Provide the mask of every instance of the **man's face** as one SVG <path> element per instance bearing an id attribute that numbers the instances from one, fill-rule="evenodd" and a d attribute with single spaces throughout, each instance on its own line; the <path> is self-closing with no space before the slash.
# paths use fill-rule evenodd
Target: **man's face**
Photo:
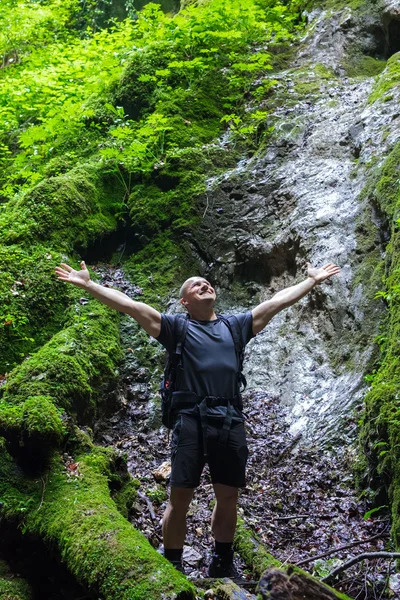
<path id="1" fill-rule="evenodd" d="M 216 299 L 216 294 L 214 289 L 206 279 L 199 277 L 194 277 L 186 281 L 184 285 L 184 293 L 181 299 L 181 303 L 188 308 L 194 305 L 198 305 L 204 303 L 209 303 L 212 307 L 215 303 Z"/>

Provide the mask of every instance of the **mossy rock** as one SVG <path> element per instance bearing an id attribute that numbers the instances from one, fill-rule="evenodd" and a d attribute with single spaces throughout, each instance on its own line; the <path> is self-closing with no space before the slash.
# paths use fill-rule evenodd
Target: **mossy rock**
<path id="1" fill-rule="evenodd" d="M 186 600 L 195 599 L 195 590 L 182 574 L 175 570 L 120 513 L 109 492 L 109 460 L 102 449 L 95 449 L 88 454 L 77 455 L 72 469 L 62 461 L 57 453 L 51 457 L 48 470 L 40 479 L 27 477 L 15 464 L 5 450 L 3 445 L 0 463 L 0 498 L 3 503 L 2 517 L 20 520 L 26 532 L 40 537 L 59 554 L 63 562 L 80 583 L 87 587 L 91 593 L 105 600 L 156 600 L 160 598 Z"/>
<path id="2" fill-rule="evenodd" d="M 349 62 L 344 61 L 343 66 L 345 69 L 347 76 L 353 78 L 360 78 L 375 77 L 381 73 L 386 68 L 386 61 L 369 56 L 359 55 L 355 55 Z"/>
<path id="3" fill-rule="evenodd" d="M 375 103 L 377 100 L 386 101 L 393 99 L 394 88 L 398 88 L 400 81 L 400 52 L 398 52 L 391 56 L 387 62 L 387 66 L 378 79 L 373 88 L 369 98 L 369 103 Z"/>
<path id="4" fill-rule="evenodd" d="M 75 305 L 69 316 L 69 325 L 57 334 L 35 354 L 25 361 L 10 374 L 7 383 L 2 390 L 3 394 L 0 409 L 0 426 L 3 435 L 13 442 L 18 434 L 26 441 L 35 442 L 44 441 L 48 444 L 60 442 L 65 432 L 63 413 L 67 412 L 69 417 L 77 420 L 82 424 L 91 424 L 105 389 L 116 380 L 118 374 L 117 366 L 121 357 L 121 351 L 119 341 L 118 314 L 93 300 L 86 305 Z"/>
<path id="5" fill-rule="evenodd" d="M 122 204 L 124 192 L 117 178 L 110 177 L 109 181 L 103 179 L 99 165 L 88 165 L 77 167 L 64 174 L 46 179 L 21 196 L 9 201 L 3 208 L 0 217 L 0 232 L 4 245 L 19 244 L 23 247 L 28 247 L 33 243 L 47 242 L 57 248 L 69 251 L 76 246 L 87 246 L 89 242 L 116 229 L 115 204 Z"/>
<path id="6" fill-rule="evenodd" d="M 17 438 L 20 443 L 25 443 L 43 446 L 43 444 L 48 444 L 51 446 L 60 444 L 63 440 L 67 432 L 64 417 L 66 416 L 63 410 L 57 408 L 54 397 L 46 396 L 34 396 L 28 398 L 25 402 L 16 405 L 0 399 L 0 435 L 13 439 Z"/>
<path id="7" fill-rule="evenodd" d="M 143 289 L 143 301 L 153 306 L 159 310 L 164 310 L 172 295 L 178 298 L 180 287 L 186 279 L 199 271 L 199 265 L 195 258 L 192 258 L 189 246 L 185 243 L 178 245 L 170 234 L 166 233 L 154 237 L 152 241 L 139 252 L 134 255 L 124 263 L 124 271 L 128 277 Z"/>
<path id="8" fill-rule="evenodd" d="M 391 237 L 386 252 L 384 280 L 385 289 L 381 293 L 388 304 L 388 313 L 379 337 L 381 354 L 375 373 L 371 377 L 371 387 L 365 398 L 365 414 L 363 418 L 361 432 L 361 444 L 369 459 L 371 468 L 375 477 L 375 487 L 379 490 L 384 486 L 391 505 L 393 518 L 392 533 L 396 547 L 400 549 L 400 519 L 398 510 L 400 493 L 400 377 L 400 287 L 399 281 L 400 263 L 400 236 L 398 226 L 400 215 L 400 188 L 399 184 L 400 164 L 400 144 L 398 143 L 393 149 L 381 167 L 375 168 L 365 194 L 377 205 L 384 215 L 391 230 Z"/>

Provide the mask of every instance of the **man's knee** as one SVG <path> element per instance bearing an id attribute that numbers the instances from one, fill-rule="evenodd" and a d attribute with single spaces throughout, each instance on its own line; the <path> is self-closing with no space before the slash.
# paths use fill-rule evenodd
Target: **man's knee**
<path id="1" fill-rule="evenodd" d="M 238 500 L 238 488 L 233 487 L 220 484 L 214 484 L 214 490 L 216 497 L 217 503 L 220 507 L 223 506 L 229 506 L 236 505 Z"/>
<path id="2" fill-rule="evenodd" d="M 194 490 L 193 488 L 183 488 L 171 487 L 169 502 L 170 509 L 175 510 L 180 512 L 187 511 L 193 496 Z"/>

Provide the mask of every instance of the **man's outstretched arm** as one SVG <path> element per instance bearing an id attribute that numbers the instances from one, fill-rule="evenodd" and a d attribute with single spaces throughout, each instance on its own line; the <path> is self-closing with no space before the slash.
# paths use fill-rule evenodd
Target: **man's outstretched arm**
<path id="1" fill-rule="evenodd" d="M 317 285 L 334 275 L 340 272 L 340 267 L 331 263 L 329 263 L 320 268 L 314 268 L 308 263 L 308 278 L 296 285 L 287 288 L 275 294 L 271 299 L 264 302 L 252 310 L 253 322 L 253 334 L 255 335 L 261 331 L 273 317 L 282 310 L 294 304 L 306 295 Z"/>
<path id="2" fill-rule="evenodd" d="M 110 307 L 133 317 L 149 335 L 155 337 L 159 336 L 161 329 L 161 316 L 159 312 L 153 308 L 143 303 L 134 301 L 125 294 L 119 291 L 97 284 L 90 279 L 90 275 L 87 269 L 84 260 L 81 263 L 81 270 L 77 271 L 65 263 L 61 263 L 61 267 L 56 267 L 56 275 L 59 280 L 69 282 L 83 289 L 96 299 Z"/>

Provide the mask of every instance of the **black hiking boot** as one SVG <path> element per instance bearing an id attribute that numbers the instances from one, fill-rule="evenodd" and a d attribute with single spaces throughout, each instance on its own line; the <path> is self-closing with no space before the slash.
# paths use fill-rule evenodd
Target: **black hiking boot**
<path id="1" fill-rule="evenodd" d="M 222 578 L 226 577 L 231 578 L 237 578 L 238 574 L 234 566 L 233 561 L 233 550 L 226 555 L 220 555 L 213 552 L 211 562 L 208 569 L 208 576 L 211 578 Z"/>
<path id="2" fill-rule="evenodd" d="M 170 561 L 171 563 L 175 568 L 175 569 L 184 574 L 185 572 L 181 561 Z"/>

